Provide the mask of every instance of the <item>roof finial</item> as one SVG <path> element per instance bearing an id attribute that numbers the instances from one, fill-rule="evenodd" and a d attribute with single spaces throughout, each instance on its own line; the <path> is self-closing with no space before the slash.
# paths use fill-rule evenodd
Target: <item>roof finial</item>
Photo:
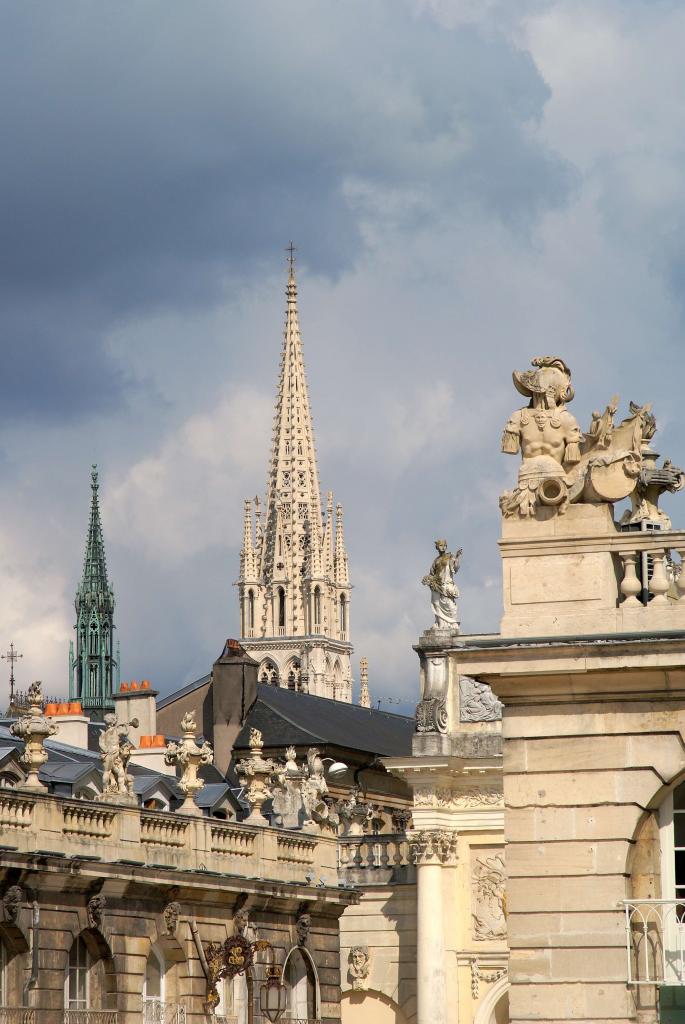
<path id="1" fill-rule="evenodd" d="M 292 241 L 290 241 L 289 246 L 285 248 L 288 254 L 287 259 L 288 260 L 290 277 L 294 277 L 294 272 L 295 258 L 294 254 L 297 250 Z"/>

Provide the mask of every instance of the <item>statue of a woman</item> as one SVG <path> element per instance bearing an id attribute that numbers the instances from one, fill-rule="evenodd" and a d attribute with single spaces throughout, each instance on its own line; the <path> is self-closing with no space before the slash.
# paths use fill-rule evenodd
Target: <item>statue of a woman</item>
<path id="1" fill-rule="evenodd" d="M 435 628 L 446 628 L 458 631 L 459 623 L 457 599 L 460 593 L 453 579 L 459 568 L 462 552 L 461 548 L 454 554 L 447 551 L 447 542 L 443 540 L 438 540 L 434 543 L 438 553 L 432 564 L 429 574 L 422 579 L 422 583 L 430 588 L 432 606 L 435 617 Z"/>

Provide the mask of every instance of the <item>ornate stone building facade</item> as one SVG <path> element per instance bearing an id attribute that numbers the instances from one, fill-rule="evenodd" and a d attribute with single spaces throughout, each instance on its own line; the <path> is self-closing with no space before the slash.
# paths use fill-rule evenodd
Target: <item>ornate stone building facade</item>
<path id="1" fill-rule="evenodd" d="M 352 699 L 350 624 L 350 584 L 341 504 L 334 505 L 332 492 L 328 492 L 325 511 L 322 507 L 313 429 L 298 318 L 297 289 L 292 253 L 287 288 L 287 305 L 272 447 L 264 509 L 258 499 L 245 501 L 243 541 L 238 586 L 243 647 L 260 663 L 259 681 L 348 702 Z"/>

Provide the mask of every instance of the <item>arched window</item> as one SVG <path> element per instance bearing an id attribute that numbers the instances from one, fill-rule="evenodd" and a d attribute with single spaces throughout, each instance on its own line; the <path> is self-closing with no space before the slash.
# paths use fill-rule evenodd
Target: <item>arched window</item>
<path id="1" fill-rule="evenodd" d="M 98 635 L 97 624 L 93 621 L 90 626 L 89 639 L 89 655 L 98 655 Z"/>
<path id="2" fill-rule="evenodd" d="M 336 660 L 333 671 L 333 679 L 334 697 L 338 697 L 341 693 L 342 689 L 342 671 L 340 663 L 336 658 Z"/>
<path id="3" fill-rule="evenodd" d="M 347 605 L 345 595 L 341 593 L 339 601 L 339 617 L 340 631 L 343 636 L 346 636 L 347 630 Z"/>
<path id="4" fill-rule="evenodd" d="M 262 665 L 259 671 L 259 681 L 270 685 L 279 686 L 279 675 L 277 667 L 271 661 L 265 661 Z"/>
<path id="5" fill-rule="evenodd" d="M 293 659 L 288 668 L 287 681 L 288 689 L 293 690 L 300 690 L 301 676 L 301 665 L 299 659 Z"/>
<path id="6" fill-rule="evenodd" d="M 91 964 L 89 952 L 83 939 L 80 935 L 73 943 L 70 950 L 65 989 L 65 1008 L 77 1010 L 92 1008 L 89 987 L 89 972 Z"/>
<path id="7" fill-rule="evenodd" d="M 314 592 L 314 623 L 315 629 L 321 626 L 321 595 L 320 588 L 316 585 Z"/>
<path id="8" fill-rule="evenodd" d="M 248 613 L 247 617 L 248 621 L 248 628 L 253 631 L 254 628 L 255 614 L 255 606 L 254 593 L 251 588 L 248 592 Z"/>
<path id="9" fill-rule="evenodd" d="M 283 588 L 279 586 L 278 591 L 278 624 L 279 628 L 285 628 L 285 592 Z"/>
<path id="10" fill-rule="evenodd" d="M 295 948 L 288 954 L 285 972 L 285 982 L 287 990 L 287 1004 L 289 1017 L 302 1020 L 310 1020 L 318 1018 L 317 1012 L 316 985 L 311 964 L 305 957 L 299 948 Z"/>
<path id="11" fill-rule="evenodd" d="M 145 972 L 143 992 L 144 1010 L 145 1021 L 163 1020 L 161 1014 L 164 1001 L 165 975 L 165 965 L 163 959 L 155 949 L 151 949 L 147 959 Z"/>

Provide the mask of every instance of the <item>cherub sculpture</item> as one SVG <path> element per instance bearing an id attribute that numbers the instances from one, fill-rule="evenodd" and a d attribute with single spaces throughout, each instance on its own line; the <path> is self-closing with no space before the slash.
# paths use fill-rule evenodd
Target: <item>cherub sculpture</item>
<path id="1" fill-rule="evenodd" d="M 453 578 L 460 566 L 462 551 L 460 547 L 455 554 L 448 552 L 446 540 L 435 540 L 435 546 L 438 553 L 431 566 L 429 573 L 422 578 L 422 583 L 430 588 L 431 594 L 431 602 L 435 618 L 435 624 L 433 628 L 447 628 L 459 631 L 459 618 L 457 600 L 459 592 Z"/>
<path id="2" fill-rule="evenodd" d="M 127 771 L 127 766 L 135 746 L 128 737 L 130 729 L 138 727 L 138 720 L 134 718 L 129 723 L 119 722 L 118 717 L 115 713 L 108 713 L 104 716 L 105 730 L 99 735 L 99 744 L 103 766 L 103 798 L 114 796 L 133 799 L 133 778 Z"/>

